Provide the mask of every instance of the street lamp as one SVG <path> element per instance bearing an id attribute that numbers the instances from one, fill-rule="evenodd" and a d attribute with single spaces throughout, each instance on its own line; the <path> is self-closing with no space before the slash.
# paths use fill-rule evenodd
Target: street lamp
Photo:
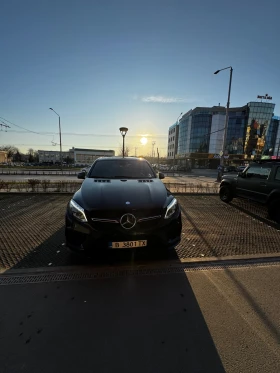
<path id="1" fill-rule="evenodd" d="M 173 174 L 175 170 L 174 171 L 175 163 L 175 156 L 176 146 L 176 142 L 177 138 L 176 140 L 177 135 L 176 126 L 175 129 L 175 141 L 174 145 L 173 160 Z M 178 125 L 179 118 L 180 118 L 183 113 L 184 112 L 181 112 L 176 121 L 176 125 Z"/>
<path id="2" fill-rule="evenodd" d="M 62 149 L 61 134 L 61 130 L 60 117 L 58 113 L 52 108 L 48 108 L 51 110 L 58 116 L 59 120 L 59 128 L 60 144 L 60 156 L 61 172 L 62 170 Z"/>
<path id="3" fill-rule="evenodd" d="M 125 151 L 124 150 L 125 137 L 128 130 L 128 128 L 124 127 L 120 127 L 122 128 L 119 128 L 121 134 L 123 138 L 123 152 L 122 150 L 123 158 L 124 158 Z"/>
<path id="4" fill-rule="evenodd" d="M 222 174 L 224 169 L 224 156 L 226 145 L 227 134 L 228 124 L 229 110 L 230 100 L 231 88 L 232 76 L 233 68 L 230 66 L 216 71 L 214 74 L 218 74 L 221 71 L 228 69 L 230 69 L 230 76 L 228 94 L 228 98 L 226 110 L 226 115 L 224 132 L 223 137 L 222 149 L 221 151 L 222 153 L 220 159 L 220 167 L 218 174 L 217 181 L 221 181 Z"/>

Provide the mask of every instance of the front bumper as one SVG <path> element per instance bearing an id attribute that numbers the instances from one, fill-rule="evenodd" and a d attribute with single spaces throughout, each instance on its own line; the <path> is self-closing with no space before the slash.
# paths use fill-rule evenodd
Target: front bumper
<path id="1" fill-rule="evenodd" d="M 75 251 L 85 252 L 92 252 L 98 250 L 110 250 L 110 243 L 113 242 L 147 240 L 147 248 L 152 249 L 152 248 L 163 247 L 170 248 L 175 246 L 180 242 L 182 226 L 180 207 L 171 219 L 160 218 L 159 221 L 153 224 L 136 225 L 135 229 L 127 230 L 123 229 L 120 224 L 114 224 L 113 226 L 109 224 L 95 224 L 83 223 L 79 221 L 67 210 L 65 218 L 66 223 L 65 228 L 66 245 L 71 249 Z"/>

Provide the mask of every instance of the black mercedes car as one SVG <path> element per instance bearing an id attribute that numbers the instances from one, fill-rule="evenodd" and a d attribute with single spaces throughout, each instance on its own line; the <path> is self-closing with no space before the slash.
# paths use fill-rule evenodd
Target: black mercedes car
<path id="1" fill-rule="evenodd" d="M 161 173 L 157 176 L 150 164 L 144 159 L 132 158 L 109 157 L 96 159 L 88 173 L 80 172 L 77 177 L 84 180 L 81 187 L 74 195 L 67 205 L 65 234 L 66 238 L 66 245 L 73 250 L 90 252 L 99 249 L 115 249 L 138 248 L 142 247 L 167 249 L 174 246 L 180 242 L 182 225 L 180 207 L 177 201 L 161 181 L 165 177 Z"/>

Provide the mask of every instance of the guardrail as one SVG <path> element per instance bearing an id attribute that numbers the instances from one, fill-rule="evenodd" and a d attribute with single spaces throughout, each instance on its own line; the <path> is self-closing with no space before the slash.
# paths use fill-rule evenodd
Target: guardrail
<path id="1" fill-rule="evenodd" d="M 56 181 L 46 180 L 30 179 L 26 181 L 12 181 L 0 180 L 0 192 L 4 193 L 7 192 L 20 192 L 53 193 L 51 192 L 73 193 L 77 191 L 81 186 L 82 180 L 72 181 Z M 218 193 L 219 187 L 219 183 L 176 183 L 164 182 L 165 186 L 172 193 L 179 193 L 202 194 L 214 194 Z"/>
<path id="2" fill-rule="evenodd" d="M 1 171 L 0 169 L 0 175 L 28 175 L 32 176 L 41 175 L 55 175 L 70 176 L 74 176 L 81 171 L 77 171 L 63 170 L 64 171 L 56 170 L 6 170 L 2 169 Z"/>

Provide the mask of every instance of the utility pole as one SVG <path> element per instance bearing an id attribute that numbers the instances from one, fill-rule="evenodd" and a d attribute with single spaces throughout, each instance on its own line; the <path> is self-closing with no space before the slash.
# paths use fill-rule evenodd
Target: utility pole
<path id="1" fill-rule="evenodd" d="M 233 68 L 230 66 L 225 68 L 216 71 L 214 74 L 218 74 L 221 71 L 228 69 L 230 69 L 230 75 L 228 93 L 228 97 L 226 109 L 226 113 L 225 126 L 223 135 L 223 139 L 222 148 L 220 156 L 220 164 L 217 179 L 220 183 L 224 169 L 224 161 L 226 145 L 227 135 L 228 124 L 229 112 L 230 98 L 231 90 L 232 76 Z"/>
<path id="2" fill-rule="evenodd" d="M 1 124 L 0 122 L 1 130 L 2 132 L 2 127 L 6 128 L 5 129 L 5 132 L 7 132 L 7 128 L 9 128 L 11 127 L 5 124 Z"/>
<path id="3" fill-rule="evenodd" d="M 152 143 L 152 160 L 155 156 L 154 149 L 154 147 L 156 143 L 154 140 Z"/>
<path id="4" fill-rule="evenodd" d="M 157 147 L 157 157 L 158 169 L 159 171 L 159 152 Z"/>

